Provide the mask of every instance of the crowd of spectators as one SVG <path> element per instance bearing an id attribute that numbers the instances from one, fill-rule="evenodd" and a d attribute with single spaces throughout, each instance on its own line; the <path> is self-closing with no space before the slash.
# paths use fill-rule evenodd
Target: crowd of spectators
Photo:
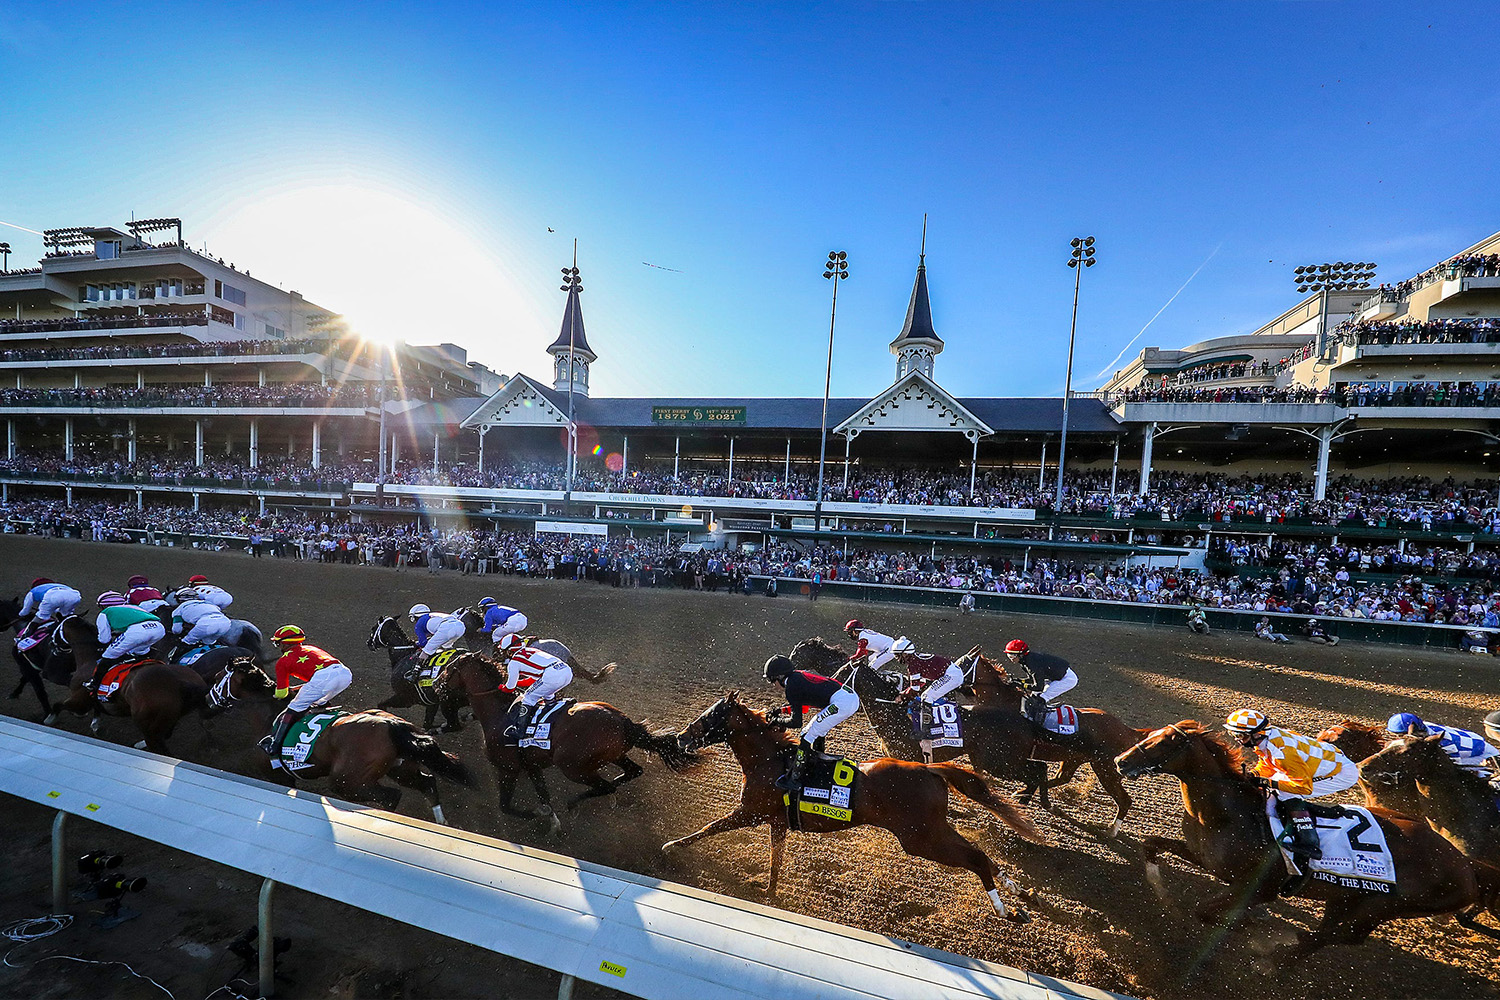
<path id="1" fill-rule="evenodd" d="M 1374 544 L 1366 542 L 1304 541 L 1279 537 L 1263 540 L 1242 536 L 1215 536 L 1210 551 L 1210 559 L 1227 566 L 1275 569 L 1287 568 L 1294 572 L 1328 572 L 1339 583 L 1346 583 L 1356 577 L 1374 574 L 1394 574 L 1500 580 L 1500 556 L 1490 549 L 1473 549 L 1410 544 Z"/>
<path id="2" fill-rule="evenodd" d="M 201 309 L 196 310 L 160 311 L 147 314 L 127 316 L 84 316 L 44 319 L 0 319 L 0 334 L 25 334 L 70 331 L 83 331 L 208 325 L 208 314 Z"/>
<path id="3" fill-rule="evenodd" d="M 328 355 L 340 350 L 333 341 L 314 339 L 295 339 L 291 340 L 249 340 L 171 343 L 167 344 L 139 344 L 131 342 L 60 348 L 16 348 L 0 350 L 0 362 L 74 361 L 87 360 L 113 360 L 143 358 L 178 358 L 302 354 L 311 353 Z"/>
<path id="4" fill-rule="evenodd" d="M 225 406 L 310 407 L 367 407 L 378 405 L 380 395 L 379 386 L 362 383 L 339 385 L 298 382 L 261 385 L 228 383 L 205 386 L 148 385 L 143 388 L 116 386 L 73 388 L 0 388 L 0 406 L 75 406 L 109 408 L 142 407 L 202 407 Z"/>
<path id="5" fill-rule="evenodd" d="M 1464 276 L 1495 276 L 1500 273 L 1500 254 L 1465 254 L 1456 256 L 1394 286 L 1380 285 L 1380 291 L 1392 291 L 1398 299 L 1405 298 L 1414 292 L 1439 280 L 1451 280 Z"/>
<path id="6" fill-rule="evenodd" d="M 50 479 L 67 482 L 204 486 L 238 489 L 303 489 L 318 492 L 345 493 L 350 483 L 367 474 L 362 464 L 326 463 L 315 469 L 306 461 L 264 456 L 253 469 L 243 457 L 206 457 L 202 466 L 180 453 L 139 454 L 133 464 L 123 454 L 75 449 L 73 459 L 54 451 L 25 451 L 10 459 L 0 459 L 0 478 Z"/>
<path id="7" fill-rule="evenodd" d="M 1463 318 L 1397 322 L 1370 322 L 1353 324 L 1342 329 L 1342 334 L 1348 342 L 1364 345 L 1429 344 L 1463 344 L 1500 342 L 1500 320 Z"/>

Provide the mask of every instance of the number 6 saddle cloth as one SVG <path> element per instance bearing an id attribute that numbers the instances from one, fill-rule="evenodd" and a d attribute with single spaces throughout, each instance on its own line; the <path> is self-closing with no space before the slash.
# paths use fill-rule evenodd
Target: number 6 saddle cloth
<path id="1" fill-rule="evenodd" d="M 1307 803 L 1314 820 L 1321 848 L 1322 859 L 1301 862 L 1309 867 L 1305 874 L 1286 848 L 1282 847 L 1283 860 L 1290 874 L 1295 877 L 1303 875 L 1338 886 L 1371 892 L 1390 893 L 1397 882 L 1394 862 L 1388 847 L 1384 830 L 1368 809 L 1350 806 L 1331 806 Z M 1268 815 L 1272 837 L 1281 844 L 1284 826 L 1280 815 Z"/>
<path id="2" fill-rule="evenodd" d="M 852 805 L 854 788 L 860 774 L 857 762 L 843 758 L 815 752 L 806 763 L 796 812 L 816 815 L 844 822 L 852 822 Z M 800 815 L 789 815 L 791 829 L 801 829 Z M 788 793 L 782 797 L 790 813 L 791 797 Z"/>

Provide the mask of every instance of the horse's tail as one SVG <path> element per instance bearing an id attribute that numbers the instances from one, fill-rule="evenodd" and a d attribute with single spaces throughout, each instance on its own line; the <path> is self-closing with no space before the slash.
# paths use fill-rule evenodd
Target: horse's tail
<path id="1" fill-rule="evenodd" d="M 597 685 L 603 683 L 617 668 L 617 664 L 613 662 L 608 663 L 596 672 L 592 672 L 575 659 L 572 665 L 574 669 L 592 684 Z"/>
<path id="2" fill-rule="evenodd" d="M 1034 843 L 1045 844 L 1046 840 L 1041 833 L 1010 799 L 994 792 L 983 779 L 973 771 L 951 763 L 925 765 L 927 770 L 938 774 L 954 790 L 985 807 L 1025 839 Z"/>
<path id="3" fill-rule="evenodd" d="M 698 760 L 696 753 L 682 749 L 677 743 L 677 734 L 670 730 L 653 732 L 641 723 L 626 719 L 626 734 L 630 746 L 646 750 L 659 756 L 668 767 L 674 771 L 683 771 Z"/>
<path id="4" fill-rule="evenodd" d="M 389 723 L 392 742 L 402 756 L 415 760 L 438 776 L 471 788 L 475 783 L 474 774 L 456 755 L 444 751 L 435 739 L 405 720 L 394 720 Z"/>

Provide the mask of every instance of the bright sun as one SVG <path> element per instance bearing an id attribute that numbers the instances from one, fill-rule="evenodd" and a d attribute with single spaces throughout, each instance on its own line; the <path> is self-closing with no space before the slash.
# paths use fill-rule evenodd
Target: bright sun
<path id="1" fill-rule="evenodd" d="M 428 344 L 451 341 L 471 349 L 471 358 L 514 372 L 516 349 L 526 349 L 527 334 L 544 325 L 533 301 L 518 288 L 505 263 L 509 242 L 504 233 L 486 237 L 440 207 L 372 183 L 324 183 L 278 189 L 237 207 L 211 223 L 202 237 L 211 252 L 250 269 L 253 275 L 298 291 L 317 304 L 346 317 L 354 331 L 372 339 Z"/>

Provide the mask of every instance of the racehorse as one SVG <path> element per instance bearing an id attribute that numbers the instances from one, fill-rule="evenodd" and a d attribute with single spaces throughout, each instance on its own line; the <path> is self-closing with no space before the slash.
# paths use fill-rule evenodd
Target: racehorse
<path id="1" fill-rule="evenodd" d="M 1464 910 L 1479 900 L 1480 891 L 1468 859 L 1419 820 L 1378 809 L 1372 811 L 1384 834 L 1399 879 L 1389 892 L 1367 892 L 1309 878 L 1284 887 L 1287 877 L 1278 847 L 1270 836 L 1264 793 L 1247 779 L 1245 755 L 1195 721 L 1187 720 L 1158 729 L 1116 758 L 1117 769 L 1128 779 L 1155 773 L 1171 774 L 1181 780 L 1183 801 L 1182 838 L 1143 837 L 1147 880 L 1161 892 L 1160 856 L 1165 853 L 1184 859 L 1230 886 L 1228 891 L 1204 901 L 1195 912 L 1202 922 L 1217 923 L 1230 914 L 1230 925 L 1249 907 L 1273 901 L 1280 892 L 1326 902 L 1324 916 L 1316 931 L 1299 931 L 1291 957 L 1299 959 L 1328 944 L 1360 944 L 1378 925 L 1393 919 L 1431 916 Z"/>
<path id="2" fill-rule="evenodd" d="M 82 618 L 74 614 L 63 621 L 52 641 L 60 652 L 71 652 L 74 666 L 68 698 L 56 705 L 48 721 L 54 722 L 58 710 L 65 709 L 80 715 L 92 712 L 91 731 L 98 733 L 100 713 L 113 716 L 129 715 L 144 737 L 136 747 L 167 755 L 166 741 L 182 717 L 204 705 L 209 686 L 204 679 L 189 667 L 149 659 L 130 670 L 113 696 L 105 703 L 83 686 L 93 675 L 100 650 L 95 630 Z"/>
<path id="3" fill-rule="evenodd" d="M 596 672 L 583 665 L 572 653 L 568 646 L 559 639 L 525 636 L 524 641 L 528 647 L 538 649 L 563 661 L 578 675 L 593 684 L 600 684 L 617 669 L 617 663 L 610 662 Z M 488 638 L 481 630 L 485 615 L 473 608 L 461 608 L 453 612 L 465 625 L 465 637 L 471 650 L 484 652 L 492 648 Z"/>
<path id="4" fill-rule="evenodd" d="M 378 703 L 377 709 L 403 708 L 419 704 L 424 706 L 423 729 L 433 729 L 438 711 L 441 707 L 445 722 L 440 732 L 453 732 L 463 728 L 458 715 L 467 701 L 463 691 L 459 686 L 449 686 L 444 697 L 438 697 L 436 686 L 430 689 L 432 693 L 424 696 L 422 689 L 409 676 L 418 647 L 406 633 L 395 616 L 387 616 L 378 620 L 371 630 L 367 643 L 369 650 L 387 648 L 390 660 L 392 695 Z"/>
<path id="5" fill-rule="evenodd" d="M 1000 898 L 994 877 L 999 874 L 1008 892 L 1019 893 L 1018 886 L 1001 872 L 989 856 L 951 826 L 947 817 L 949 788 L 984 806 L 1026 840 L 1043 844 L 1042 835 L 1010 801 L 994 793 L 977 773 L 950 763 L 925 764 L 882 758 L 857 764 L 859 775 L 850 797 L 851 820 L 845 821 L 810 812 L 801 817 L 803 831 L 814 833 L 838 831 L 867 824 L 893 832 L 905 853 L 972 872 L 980 879 L 998 915 L 1020 922 L 1028 919 L 1020 909 L 1012 910 Z M 733 830 L 770 824 L 771 855 L 768 898 L 774 900 L 789 825 L 782 791 L 775 787 L 795 746 L 790 733 L 741 701 L 732 691 L 709 707 L 683 733 L 680 743 L 693 751 L 722 742 L 729 746 L 744 774 L 740 802 L 733 811 L 688 835 L 663 845 L 663 852 L 677 849 L 700 839 Z"/>
<path id="6" fill-rule="evenodd" d="M 576 702 L 549 716 L 551 749 L 532 747 L 521 749 L 507 742 L 502 733 L 512 698 L 496 663 L 478 654 L 466 653 L 451 659 L 442 669 L 437 682 L 440 687 L 462 687 L 482 728 L 486 754 L 497 773 L 501 811 L 518 818 L 548 817 L 552 834 L 561 829 L 561 822 L 553 808 L 542 770 L 555 765 L 569 780 L 589 787 L 566 803 L 569 811 L 587 798 L 613 793 L 619 786 L 640 776 L 645 770 L 629 756 L 630 749 L 639 748 L 659 756 L 670 769 L 680 772 L 695 761 L 695 755 L 679 748 L 675 731 L 652 732 L 609 704 L 601 702 Z M 523 771 L 529 776 L 541 805 L 533 812 L 518 811 L 513 802 L 517 780 Z M 624 772 L 617 778 L 605 778 L 599 770 L 612 763 Z"/>
<path id="7" fill-rule="evenodd" d="M 1019 781 L 1025 786 L 1017 798 L 1024 806 L 1039 792 L 1042 808 L 1051 809 L 1049 789 L 1069 783 L 1082 765 L 1089 764 L 1105 790 L 1115 802 L 1118 810 L 1105 835 L 1115 838 L 1133 801 L 1113 767 L 1114 755 L 1133 744 L 1141 734 L 1102 710 L 1078 710 L 1079 736 L 1070 738 L 1043 733 L 1020 712 L 1018 692 L 1013 702 L 998 695 L 1001 668 L 979 655 L 976 648 L 967 655 L 980 664 L 971 668 L 977 705 L 958 708 L 965 740 L 964 748 L 933 748 L 933 759 L 940 762 L 967 755 L 972 767 L 999 780 Z M 859 667 L 853 670 L 853 685 L 873 729 L 894 756 L 918 762 L 924 757 L 906 707 L 896 700 L 905 684 L 904 675 Z M 834 671 L 848 667 L 844 650 L 815 637 L 798 643 L 790 657 L 801 668 Z M 1046 739 L 1051 757 L 1062 761 L 1062 769 L 1056 779 L 1044 778 L 1046 763 L 1032 758 L 1040 739 Z M 995 685 L 981 701 L 979 685 L 991 682 Z"/>
<path id="8" fill-rule="evenodd" d="M 249 620 L 231 619 L 232 627 L 223 644 L 215 646 L 195 658 L 192 664 L 207 678 L 215 676 L 232 660 L 247 656 L 260 665 L 268 665 L 271 661 L 267 659 L 264 638 L 260 629 Z M 158 643 L 153 652 L 166 662 L 180 663 L 193 647 L 187 646 L 180 637 L 172 633 L 173 606 L 162 606 L 153 613 L 167 630 L 166 636 Z M 213 657 L 206 663 L 199 663 L 202 657 Z"/>
<path id="9" fill-rule="evenodd" d="M 470 788 L 475 782 L 471 771 L 458 757 L 443 750 L 436 740 L 407 720 L 377 709 L 347 714 L 322 730 L 307 758 L 310 765 L 292 775 L 280 768 L 271 768 L 269 760 L 256 752 L 274 781 L 293 787 L 298 779 L 330 778 L 334 794 L 349 801 L 371 803 L 393 812 L 400 803 L 401 789 L 381 782 L 388 775 L 400 785 L 423 793 L 438 824 L 447 824 L 439 795 L 438 776 Z M 275 682 L 248 657 L 233 661 L 206 698 L 211 713 L 239 709 L 256 731 L 266 732 L 284 703 L 274 697 Z"/>
<path id="10" fill-rule="evenodd" d="M 11 645 L 12 656 L 18 666 L 19 681 L 8 697 L 12 700 L 19 698 L 28 685 L 36 694 L 45 715 L 53 715 L 53 707 L 44 685 L 41 667 L 50 651 L 50 638 L 44 639 L 25 653 L 18 647 L 23 633 L 21 614 L 22 601 L 19 597 L 0 601 L 0 632 L 16 629 L 17 633 Z"/>

